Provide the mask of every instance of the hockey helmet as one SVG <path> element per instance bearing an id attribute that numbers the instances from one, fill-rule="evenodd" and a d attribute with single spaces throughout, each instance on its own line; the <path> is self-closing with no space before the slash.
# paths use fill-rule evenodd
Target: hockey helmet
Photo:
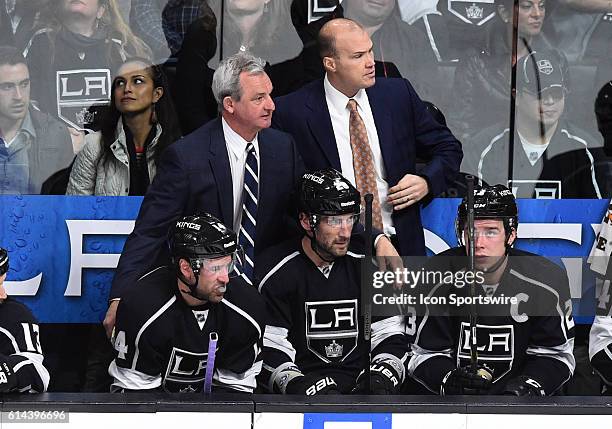
<path id="1" fill-rule="evenodd" d="M 331 216 L 347 214 L 359 215 L 361 208 L 360 192 L 345 178 L 336 170 L 329 168 L 316 171 L 311 173 L 307 173 L 302 176 L 299 186 L 299 203 L 300 211 L 308 214 L 311 218 L 311 223 L 316 226 L 320 216 Z"/>
<path id="2" fill-rule="evenodd" d="M 235 256 L 238 248 L 236 233 L 229 229 L 220 220 L 207 213 L 203 214 L 183 217 L 176 222 L 171 233 L 170 244 L 170 250 L 174 263 L 178 264 L 179 259 L 184 259 L 189 261 L 196 277 L 202 267 L 202 259 L 213 259 L 230 255 Z"/>
<path id="3" fill-rule="evenodd" d="M 497 219 L 502 220 L 506 235 L 506 240 L 512 232 L 517 230 L 518 226 L 518 211 L 514 195 L 506 186 L 500 184 L 492 186 L 476 186 L 474 189 L 474 219 Z M 461 245 L 464 231 L 468 216 L 467 196 L 465 196 L 459 206 L 455 225 L 455 229 L 458 241 Z"/>
<path id="4" fill-rule="evenodd" d="M 9 260 L 7 251 L 3 248 L 0 247 L 0 276 L 1 276 L 8 272 L 9 268 Z"/>

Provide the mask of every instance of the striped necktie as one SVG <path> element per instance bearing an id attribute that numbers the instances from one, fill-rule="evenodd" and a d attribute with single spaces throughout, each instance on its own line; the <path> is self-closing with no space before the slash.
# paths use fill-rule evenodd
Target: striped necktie
<path id="1" fill-rule="evenodd" d="M 239 237 L 239 243 L 242 247 L 244 251 L 244 260 L 242 264 L 243 273 L 251 284 L 253 283 L 254 261 L 254 256 L 257 210 L 259 182 L 258 177 L 258 161 L 255 149 L 252 143 L 248 143 L 246 150 L 247 152 L 244 175 L 244 183 L 242 213 Z"/>

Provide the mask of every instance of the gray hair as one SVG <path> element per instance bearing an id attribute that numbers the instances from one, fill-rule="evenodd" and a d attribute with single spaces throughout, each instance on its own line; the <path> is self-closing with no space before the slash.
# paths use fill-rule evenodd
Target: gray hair
<path id="1" fill-rule="evenodd" d="M 239 52 L 220 62 L 218 67 L 214 73 L 212 84 L 212 91 L 221 112 L 223 109 L 223 99 L 228 96 L 235 100 L 240 100 L 242 93 L 242 89 L 240 83 L 240 74 L 245 72 L 251 75 L 265 73 L 265 61 L 258 57 L 246 52 Z"/>

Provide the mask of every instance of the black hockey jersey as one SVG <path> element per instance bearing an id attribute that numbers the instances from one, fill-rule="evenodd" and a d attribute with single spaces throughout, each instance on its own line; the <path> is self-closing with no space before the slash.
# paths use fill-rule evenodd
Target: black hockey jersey
<path id="1" fill-rule="evenodd" d="M 17 384 L 14 391 L 39 393 L 46 391 L 50 379 L 49 374 L 43 363 L 44 359 L 40 343 L 39 326 L 29 309 L 21 303 L 9 297 L 0 304 L 0 362 L 8 364 L 17 376 Z"/>
<path id="2" fill-rule="evenodd" d="M 131 292 L 120 301 L 113 340 L 117 356 L 109 368 L 110 375 L 114 377 L 113 390 L 147 390 L 160 388 L 169 392 L 185 392 L 202 391 L 205 377 L 210 335 L 213 331 L 218 336 L 213 377 L 213 390 L 224 389 L 251 393 L 256 384 L 256 377 L 261 369 L 260 353 L 262 344 L 265 304 L 255 288 L 245 283 L 240 277 L 231 280 L 222 301 L 216 304 L 209 303 L 200 307 L 189 307 L 178 292 L 176 276 L 172 268 L 163 266 L 153 270 L 141 278 Z"/>
<path id="3" fill-rule="evenodd" d="M 507 266 L 496 289 L 490 289 L 487 294 L 484 287 L 478 285 L 478 292 L 483 301 L 477 303 L 477 331 L 478 361 L 493 372 L 493 385 L 490 394 L 501 393 L 509 380 L 519 375 L 526 375 L 540 382 L 548 395 L 559 390 L 572 375 L 575 367 L 573 352 L 574 336 L 572 309 L 567 276 L 563 269 L 546 258 L 511 248 Z M 459 297 L 469 297 L 468 287 L 459 288 L 451 283 L 419 284 L 418 294 L 420 303 L 426 299 L 420 297 L 444 297 L 436 306 L 431 299 L 419 308 L 419 322 L 413 349 L 413 356 L 408 366 L 411 375 L 431 391 L 438 393 L 444 376 L 452 369 L 470 364 L 470 342 L 469 305 L 456 305 Z M 460 272 L 466 267 L 465 248 L 461 247 L 447 250 L 431 259 L 426 267 L 428 272 Z M 492 299 L 486 303 L 484 296 Z"/>
<path id="4" fill-rule="evenodd" d="M 269 391 L 276 391 L 275 386 L 282 371 L 294 365 L 304 374 L 314 373 L 333 377 L 342 393 L 351 392 L 360 371 L 368 365 L 368 346 L 363 339 L 360 299 L 360 270 L 364 255 L 356 252 L 353 237 L 348 255 L 335 259 L 327 276 L 304 254 L 300 239 L 293 239 L 269 250 L 263 255 L 260 263 L 266 273 L 258 287 L 266 300 L 268 312 L 268 321 L 264 336 L 264 366 L 262 372 L 262 382 Z M 402 317 L 397 316 L 379 320 L 374 319 L 372 326 L 372 358 L 384 354 L 385 358 L 394 359 L 403 370 L 408 356 L 408 342 Z"/>
<path id="5" fill-rule="evenodd" d="M 95 37 L 85 37 L 63 29 L 56 32 L 44 28 L 34 35 L 26 51 L 31 80 L 31 97 L 42 111 L 58 117 L 70 127 L 81 130 L 99 130 L 100 109 L 110 104 L 112 76 L 127 57 L 121 41 L 100 35 Z"/>

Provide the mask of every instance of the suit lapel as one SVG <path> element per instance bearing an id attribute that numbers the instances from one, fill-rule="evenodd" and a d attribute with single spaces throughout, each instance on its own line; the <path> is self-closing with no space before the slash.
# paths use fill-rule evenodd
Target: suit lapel
<path id="1" fill-rule="evenodd" d="M 385 103 L 384 95 L 373 86 L 365 90 L 366 91 L 375 123 L 384 164 L 387 172 L 387 176 L 390 177 L 389 164 L 384 160 L 392 159 L 394 151 L 393 148 L 394 145 L 392 131 L 393 124 L 390 109 Z"/>
<path id="2" fill-rule="evenodd" d="M 322 150 L 331 166 L 336 169 L 340 170 L 341 166 L 334 133 L 328 108 L 325 96 L 325 92 L 323 84 L 323 80 L 319 80 L 307 96 L 306 105 L 308 109 L 307 114 L 307 122 L 315 140 Z"/>
<path id="3" fill-rule="evenodd" d="M 211 154 L 209 162 L 214 176 L 221 208 L 221 214 L 223 222 L 229 226 L 233 226 L 234 213 L 233 212 L 233 191 L 231 171 L 226 144 L 220 118 L 217 125 L 211 130 L 210 137 L 210 152 Z"/>
<path id="4" fill-rule="evenodd" d="M 272 219 L 272 214 L 268 216 L 265 202 L 273 200 L 273 190 L 275 186 L 273 182 L 280 179 L 276 169 L 278 161 L 274 147 L 274 142 L 270 140 L 268 131 L 264 129 L 259 132 L 258 139 L 260 163 L 259 182 L 259 190 L 257 212 L 256 237 L 260 237 L 260 233 L 266 219 Z"/>

